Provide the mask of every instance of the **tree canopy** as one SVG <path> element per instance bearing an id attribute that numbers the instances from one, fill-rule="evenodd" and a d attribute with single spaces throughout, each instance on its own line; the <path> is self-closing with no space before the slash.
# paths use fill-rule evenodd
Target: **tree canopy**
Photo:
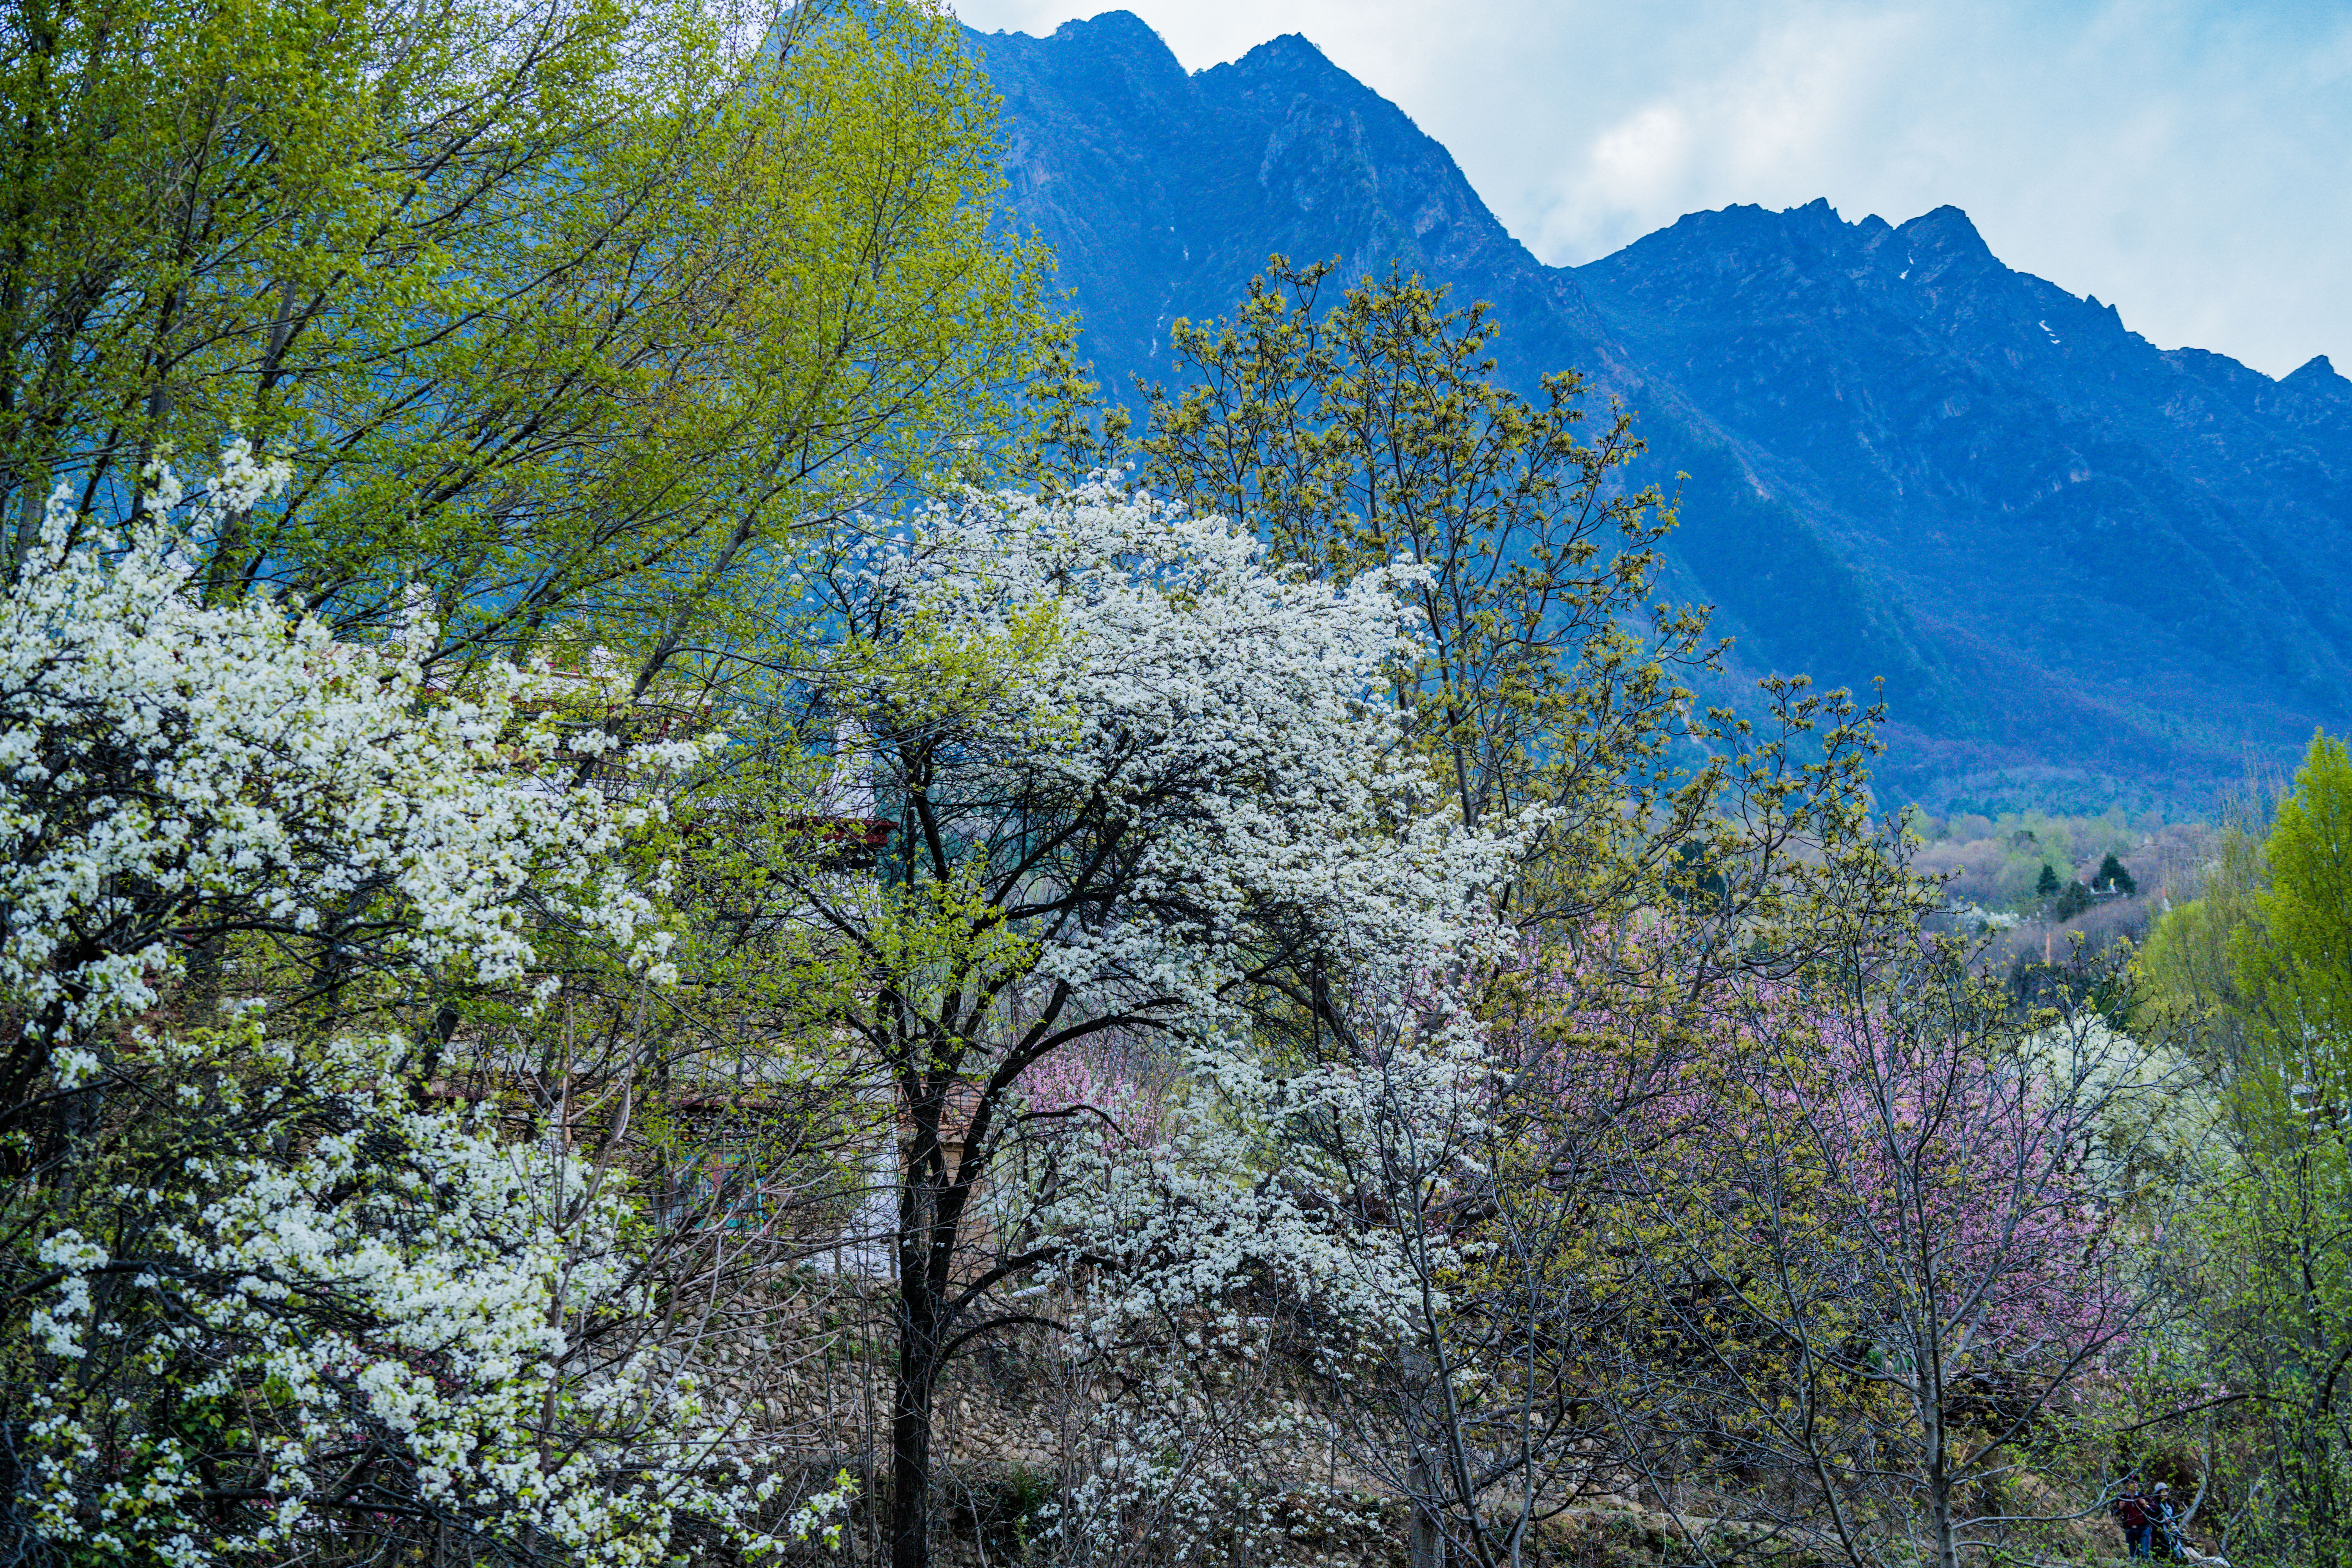
<path id="1" fill-rule="evenodd" d="M 649 680 L 690 642 L 757 637 L 772 616 L 757 585 L 798 530 L 843 512 L 986 433 L 1036 313 L 1037 258 L 989 235 L 996 174 L 991 101 L 943 14 L 920 4 L 800 5 L 768 17 L 698 1 L 543 0 L 388 9 L 375 0 L 107 0 L 83 6 L 38 2 L 9 12 L 0 88 L 0 492 L 13 570 L 29 560 L 50 491 L 68 486 L 78 516 L 128 515 L 154 458 L 240 433 L 291 464 L 291 482 L 202 542 L 206 593 L 285 593 L 339 629 L 387 628 L 424 593 L 442 630 L 436 659 L 557 646 L 584 632 L 631 653 Z"/>

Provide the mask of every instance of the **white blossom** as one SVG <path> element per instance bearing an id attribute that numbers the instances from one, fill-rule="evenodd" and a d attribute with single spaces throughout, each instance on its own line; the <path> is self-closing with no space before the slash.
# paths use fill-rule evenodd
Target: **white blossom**
<path id="1" fill-rule="evenodd" d="M 383 952 L 401 963 L 462 966 L 484 980 L 514 980 L 531 967 L 525 889 L 550 912 L 605 935 L 656 978 L 667 973 L 668 937 L 647 894 L 614 868 L 623 836 L 664 809 L 658 794 L 623 805 L 567 782 L 558 749 L 583 743 L 521 709 L 555 688 L 544 674 L 491 663 L 463 694 L 431 689 L 416 656 L 431 639 L 416 625 L 381 648 L 337 641 L 320 622 L 258 598 L 205 605 L 179 540 L 211 529 L 285 481 L 237 440 L 191 518 L 173 523 L 183 488 L 168 470 L 153 470 L 147 510 L 121 538 L 83 527 L 61 489 L 47 509 L 40 542 L 0 600 L 0 986 L 28 1016 L 27 1027 L 57 1038 L 153 1005 L 157 982 L 179 961 L 158 910 L 236 907 L 254 925 L 307 934 L 359 913 L 391 917 Z M 675 745 L 635 751 L 631 766 L 662 766 L 694 750 Z"/>
<path id="2" fill-rule="evenodd" d="M 256 1042 L 155 1043 L 147 1066 L 202 1083 L 209 1099 L 279 1095 L 344 1126 L 289 1159 L 265 1148 L 192 1154 L 165 1190 L 120 1188 L 115 1204 L 151 1214 L 134 1288 L 150 1308 L 112 1324 L 92 1311 L 91 1275 L 113 1261 L 105 1248 L 68 1231 L 43 1245 L 41 1260 L 63 1275 L 33 1313 L 34 1339 L 50 1355 L 79 1361 L 111 1336 L 186 1401 L 240 1400 L 253 1426 L 254 1486 L 279 1500 L 232 1530 L 205 1516 L 194 1448 L 169 1427 L 147 1429 L 134 1465 L 100 1442 L 109 1411 L 60 1383 L 36 1399 L 28 1502 L 37 1530 L 52 1544 L 177 1564 L 293 1560 L 341 1518 L 327 1490 L 370 1442 L 391 1445 L 419 1500 L 496 1538 L 529 1531 L 581 1563 L 628 1565 L 669 1562 L 675 1519 L 693 1513 L 752 1552 L 780 1543 L 756 1522 L 777 1475 L 770 1455 L 649 1352 L 603 1361 L 580 1336 L 583 1326 L 646 1310 L 630 1203 L 580 1160 L 555 1148 L 503 1140 L 453 1113 L 416 1111 L 380 1072 L 385 1043 L 350 1038 L 314 1053 Z M 828 1533 L 848 1495 L 837 1486 L 786 1524 L 784 1534 Z"/>
<path id="3" fill-rule="evenodd" d="M 1038 931 L 1037 979 L 1066 982 L 1097 1012 L 1147 996 L 1199 1027 L 1229 1016 L 1254 918 L 1277 909 L 1310 922 L 1328 963 L 1351 970 L 1380 969 L 1474 941 L 1486 899 L 1539 813 L 1504 833 L 1471 830 L 1446 811 L 1419 760 L 1406 752 L 1388 665 L 1414 650 L 1419 621 L 1400 593 L 1429 570 L 1409 563 L 1374 569 L 1338 586 L 1267 563 L 1262 541 L 1233 521 L 1096 484 L 1050 502 L 1017 493 L 979 496 L 923 516 L 905 537 L 883 539 L 843 574 L 845 618 L 856 631 L 828 672 L 833 700 L 886 754 L 894 740 L 942 725 L 968 735 L 934 804 L 979 841 L 1016 800 L 1033 819 L 1080 815 L 1134 850 L 1105 919 L 1056 921 Z M 1074 887 L 1086 872 L 1046 857 L 1034 868 L 1036 888 Z M 943 649 L 968 649 L 987 678 L 943 681 Z M 893 657 L 919 642 L 922 657 Z"/>
<path id="4" fill-rule="evenodd" d="M 435 639 L 421 595 L 388 643 L 359 647 L 266 599 L 205 604 L 180 542 L 251 506 L 285 479 L 238 441 L 194 505 L 167 468 L 150 470 L 146 508 L 121 537 L 86 528 L 59 495 L 0 607 L 0 994 L 47 1055 L 51 1089 L 89 1095 L 109 1067 L 179 1118 L 134 1181 L 92 1165 L 63 1225 L 37 1244 L 42 1280 L 27 1289 L 28 1343 L 50 1365 L 35 1384 L 20 1501 L 42 1537 L 79 1561 L 301 1561 L 351 1516 L 334 1489 L 357 1454 L 385 1454 L 418 1504 L 489 1535 L 525 1533 L 578 1562 L 625 1565 L 671 1561 L 673 1521 L 694 1513 L 750 1551 L 777 1543 L 755 1523 L 776 1482 L 686 1374 L 593 1349 L 583 1330 L 645 1312 L 639 1219 L 619 1186 L 561 1150 L 506 1141 L 457 1113 L 421 1110 L 386 1069 L 406 1040 L 268 1034 L 264 1006 L 232 1001 L 222 1029 L 142 1036 L 118 1053 L 100 1030 L 154 1005 L 192 927 L 339 943 L 368 963 L 478 981 L 535 984 L 534 932 L 551 922 L 600 936 L 655 984 L 671 979 L 660 883 L 629 872 L 631 837 L 665 812 L 660 773 L 704 756 L 718 738 L 635 745 L 561 719 L 608 696 L 610 665 L 583 678 L 488 663 L 459 690 L 435 688 L 418 661 Z M 215 1518 L 197 1441 L 143 1415 L 153 1408 L 232 1410 L 243 1503 Z M 584 756 L 629 786 L 613 793 L 581 781 Z"/>

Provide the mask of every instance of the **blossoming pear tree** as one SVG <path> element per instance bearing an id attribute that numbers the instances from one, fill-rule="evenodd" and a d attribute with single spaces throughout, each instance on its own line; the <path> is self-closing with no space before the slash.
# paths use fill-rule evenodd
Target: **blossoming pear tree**
<path id="1" fill-rule="evenodd" d="M 569 785 L 566 756 L 611 749 L 614 738 L 594 731 L 565 734 L 551 713 L 524 712 L 551 684 L 545 676 L 493 662 L 465 694 L 430 690 L 412 654 L 432 637 L 420 615 L 390 647 L 352 646 L 267 600 L 206 605 L 194 589 L 182 540 L 203 537 L 285 480 L 239 442 L 186 516 L 173 476 L 158 474 L 139 526 L 123 541 L 102 532 L 74 549 L 75 520 L 62 495 L 51 503 L 40 563 L 0 598 L 0 985 L 26 1016 L 0 1078 L 11 1110 L 59 1049 L 85 1074 L 94 1037 L 159 1001 L 158 984 L 195 950 L 232 935 L 270 946 L 320 991 L 425 974 L 511 982 L 530 968 L 532 921 L 556 919 L 601 933 L 660 979 L 669 935 L 616 857 L 625 835 L 662 808 L 657 798 L 618 805 Z M 625 765 L 640 772 L 682 762 L 697 749 L 682 742 L 634 748 Z"/>
<path id="2" fill-rule="evenodd" d="M 931 1398 L 948 1361 L 976 1335 L 1035 1314 L 1004 1300 L 1007 1287 L 1076 1245 L 1050 1218 L 992 1210 L 988 1179 L 1010 1144 L 1041 1126 L 1019 1085 L 1041 1061 L 1095 1041 L 1160 1039 L 1171 1049 L 1244 1054 L 1258 1019 L 1305 1005 L 1318 965 L 1377 967 L 1472 941 L 1512 844 L 1461 823 L 1404 747 L 1386 665 L 1416 634 L 1396 591 L 1419 567 L 1379 567 L 1338 584 L 1268 565 L 1260 540 L 1232 523 L 1096 482 L 1047 500 L 982 494 L 845 545 L 808 583 L 832 638 L 794 679 L 813 727 L 856 738 L 842 756 L 889 839 L 870 868 L 850 870 L 825 855 L 780 853 L 768 869 L 776 917 L 803 931 L 810 1016 L 839 1032 L 898 1121 L 883 1242 L 898 1282 L 900 1346 L 893 1408 L 891 1554 L 899 1568 L 927 1562 Z"/>
<path id="3" fill-rule="evenodd" d="M 385 647 L 352 647 L 267 600 L 208 605 L 194 588 L 185 542 L 256 503 L 284 474 L 236 443 L 199 499 L 156 471 L 143 514 L 123 537 L 80 530 L 62 500 L 50 506 L 40 560 L 0 597 L 0 984 L 7 1022 L 0 1134 L 14 1233 L 5 1251 L 18 1521 L 68 1557 L 185 1564 L 428 1552 L 615 1563 L 669 1562 L 697 1537 L 753 1548 L 824 1527 L 825 1500 L 772 1520 L 773 1471 L 646 1334 L 656 1279 L 623 1175 L 607 1156 L 509 1138 L 422 1096 L 402 1061 L 437 1036 L 453 986 L 501 984 L 523 1008 L 546 991 L 535 944 L 546 931 L 600 942 L 651 985 L 669 979 L 659 877 L 633 869 L 630 845 L 665 812 L 664 771 L 704 753 L 709 740 L 628 747 L 596 729 L 559 729 L 545 675 L 492 665 L 465 692 L 428 689 L 414 658 L 430 627 Z M 263 997 L 212 1010 L 187 1002 L 188 957 L 225 943 Z M 604 755 L 627 790 L 582 785 L 582 759 Z"/>
<path id="4" fill-rule="evenodd" d="M 673 1562 L 698 1541 L 757 1552 L 829 1527 L 845 1486 L 804 1501 L 796 1516 L 773 1500 L 788 1472 L 647 1331 L 660 1317 L 640 1218 L 617 1171 L 554 1146 L 514 1143 L 457 1112 L 418 1110 L 381 1068 L 389 1041 L 352 1037 L 305 1047 L 247 1026 L 185 1040 L 157 1039 L 144 1058 L 140 1087 L 170 1110 L 170 1131 L 127 1129 L 95 1152 L 100 1180 L 36 1249 L 26 1333 L 37 1376 L 18 1396 L 26 1490 L 18 1507 L 53 1549 L 109 1560 L 191 1564 L 422 1550 L 621 1565 Z"/>

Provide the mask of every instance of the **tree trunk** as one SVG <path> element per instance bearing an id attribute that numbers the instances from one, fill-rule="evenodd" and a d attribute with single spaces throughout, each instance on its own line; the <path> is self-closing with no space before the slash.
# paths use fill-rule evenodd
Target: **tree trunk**
<path id="1" fill-rule="evenodd" d="M 897 1256 L 899 1354 L 893 1403 L 890 1553 L 892 1568 L 929 1568 L 928 1526 L 931 1472 L 932 1405 L 956 1311 L 957 1273 L 954 1263 L 981 1161 L 966 1156 L 979 1106 L 971 1084 L 941 1076 L 908 1096 L 901 1159 Z"/>
<path id="2" fill-rule="evenodd" d="M 1406 1439 L 1412 1447 L 1407 1476 L 1407 1489 L 1413 1511 L 1410 1538 L 1409 1568 L 1444 1568 L 1444 1540 L 1438 1517 L 1437 1476 L 1430 1459 L 1428 1436 L 1418 1404 L 1428 1397 L 1435 1374 L 1427 1348 L 1416 1341 L 1406 1346 L 1403 1358 L 1407 1396 L 1405 1406 Z"/>
<path id="3" fill-rule="evenodd" d="M 1948 1435 L 1939 1399 L 1928 1404 L 1924 1411 L 1927 1443 L 1927 1474 L 1935 1568 L 1958 1568 L 1958 1561 L 1951 1493 L 1952 1488 L 1948 1441 Z"/>
<path id="4" fill-rule="evenodd" d="M 896 1237 L 899 1356 L 892 1404 L 891 1568 L 929 1568 L 929 1520 L 933 1397 L 942 1366 L 953 1289 L 951 1264 L 961 1212 L 961 1194 L 951 1184 L 958 1171 L 948 1163 L 940 1127 L 945 1092 L 932 1092 L 909 1107 L 900 1177 L 898 1229 Z"/>
<path id="5" fill-rule="evenodd" d="M 1414 1509 L 1410 1546 L 1410 1568 L 1444 1568 L 1445 1553 L 1444 1539 L 1431 1498 L 1436 1485 L 1426 1456 L 1417 1451 L 1412 1461 L 1407 1483 Z"/>
<path id="6" fill-rule="evenodd" d="M 937 1379 L 937 1304 L 925 1276 L 903 1278 L 900 1295 L 900 1352 L 892 1408 L 891 1440 L 890 1557 L 892 1568 L 929 1568 L 928 1536 L 932 1397 Z"/>

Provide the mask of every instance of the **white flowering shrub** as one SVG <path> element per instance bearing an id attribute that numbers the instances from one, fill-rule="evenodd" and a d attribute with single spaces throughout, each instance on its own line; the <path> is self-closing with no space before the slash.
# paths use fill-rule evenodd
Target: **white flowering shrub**
<path id="1" fill-rule="evenodd" d="M 1040 1280 L 1061 1299 L 1066 1333 L 1044 1348 L 1068 1360 L 1072 1382 L 1087 1391 L 1070 1443 L 1066 1496 L 1053 1524 L 1060 1551 L 1074 1561 L 1115 1561 L 1144 1546 L 1181 1555 L 1193 1551 L 1280 1552 L 1280 1474 L 1307 1436 L 1279 1385 L 1297 1352 L 1345 1360 L 1360 1342 L 1392 1345 L 1406 1319 L 1405 1281 L 1383 1254 L 1296 1184 L 1297 1173 L 1267 1169 L 1263 1123 L 1251 1115 L 1240 1126 L 1225 1118 L 1188 1117 L 1165 1143 L 1138 1147 L 1070 1132 L 1044 1218 L 1058 1244 L 1057 1262 Z M 1262 1114 L 1281 1089 L 1242 1067 L 1202 1063 Z M 1301 1344 L 1303 1325 L 1318 1343 Z"/>
<path id="2" fill-rule="evenodd" d="M 238 442 L 192 507 L 166 470 L 126 539 L 86 529 L 60 497 L 50 504 L 37 549 L 0 599 L 0 994 L 25 1016 L 24 1042 L 36 1049 L 150 1006 L 189 942 L 230 931 L 334 949 L 346 968 L 452 970 L 482 981 L 514 981 L 530 968 L 532 922 L 557 920 L 602 935 L 658 978 L 669 933 L 618 858 L 626 834 L 663 809 L 657 794 L 621 805 L 570 784 L 567 758 L 612 748 L 612 738 L 525 711 L 556 685 L 546 675 L 488 663 L 461 693 L 430 689 L 415 656 L 432 640 L 420 618 L 404 640 L 378 648 L 335 642 L 321 623 L 260 598 L 206 605 L 179 542 L 250 507 L 286 479 Z M 698 748 L 681 743 L 632 748 L 623 765 L 642 769 L 677 763 Z"/>
<path id="3" fill-rule="evenodd" d="M 1 1248 L 8 1436 L 19 1465 L 6 1523 L 70 1562 L 388 1561 L 405 1552 L 622 1563 L 675 1561 L 701 1543 L 768 1544 L 761 1458 L 654 1345 L 663 1277 L 620 1173 L 435 1108 L 412 1061 L 417 1041 L 446 1028 L 450 996 L 483 990 L 527 1014 L 548 996 L 551 939 L 656 987 L 671 980 L 664 867 L 644 865 L 674 771 L 708 753 L 716 738 L 627 745 L 593 721 L 613 706 L 597 678 L 484 664 L 457 690 L 431 684 L 418 657 L 433 637 L 421 613 L 386 647 L 354 647 L 266 598 L 207 600 L 183 545 L 257 502 L 285 478 L 237 443 L 199 497 L 158 468 L 141 515 L 119 536 L 50 505 L 37 551 L 0 598 L 0 1128 L 12 1243 Z M 180 1007 L 173 993 L 195 952 L 257 995 L 221 1010 Z M 838 1533 L 839 1487 L 786 1520 L 784 1534 Z"/>
<path id="4" fill-rule="evenodd" d="M 655 1301 L 637 1216 L 612 1173 L 551 1148 L 502 1141 L 453 1111 L 419 1111 L 383 1079 L 383 1042 L 352 1039 L 306 1051 L 246 1030 L 152 1047 L 140 1075 L 152 1126 L 123 1130 L 83 1175 L 106 1177 L 80 1207 L 81 1225 L 46 1238 L 27 1337 L 43 1371 L 27 1397 L 19 1510 L 49 1545 L 78 1560 L 185 1564 L 356 1559 L 435 1540 L 453 1557 L 515 1552 L 535 1560 L 623 1564 L 674 1562 L 699 1541 L 754 1551 L 782 1544 L 761 1523 L 778 1470 L 642 1332 Z M 782 1529 L 803 1537 L 837 1526 L 835 1496 L 805 1506 Z"/>
<path id="5" fill-rule="evenodd" d="M 1079 1417 L 1069 1434 L 1067 1491 L 1054 1521 L 1057 1546 L 1073 1562 L 1116 1563 L 1141 1552 L 1299 1557 L 1303 1540 L 1332 1537 L 1338 1499 L 1316 1491 L 1334 1434 L 1298 1398 L 1305 1388 L 1343 1386 L 1393 1364 L 1446 1304 L 1441 1280 L 1465 1265 L 1442 1230 L 1426 1233 L 1397 1204 L 1396 1168 L 1421 1157 L 1424 1201 L 1464 1173 L 1459 1153 L 1478 1117 L 1476 1087 L 1492 1067 L 1476 1036 L 1421 975 L 1408 1017 L 1394 1017 L 1365 1055 L 1276 1073 L 1234 1047 L 1191 1053 L 1185 1102 L 1163 1114 L 1164 1138 L 1122 1137 L 1114 1120 L 1067 1119 L 1024 1152 L 1046 1169 L 1032 1223 L 1055 1261 L 1037 1274 L 1068 1331 L 1043 1348 L 1066 1361 Z M 1386 1171 L 1345 1163 L 1370 1153 Z"/>

